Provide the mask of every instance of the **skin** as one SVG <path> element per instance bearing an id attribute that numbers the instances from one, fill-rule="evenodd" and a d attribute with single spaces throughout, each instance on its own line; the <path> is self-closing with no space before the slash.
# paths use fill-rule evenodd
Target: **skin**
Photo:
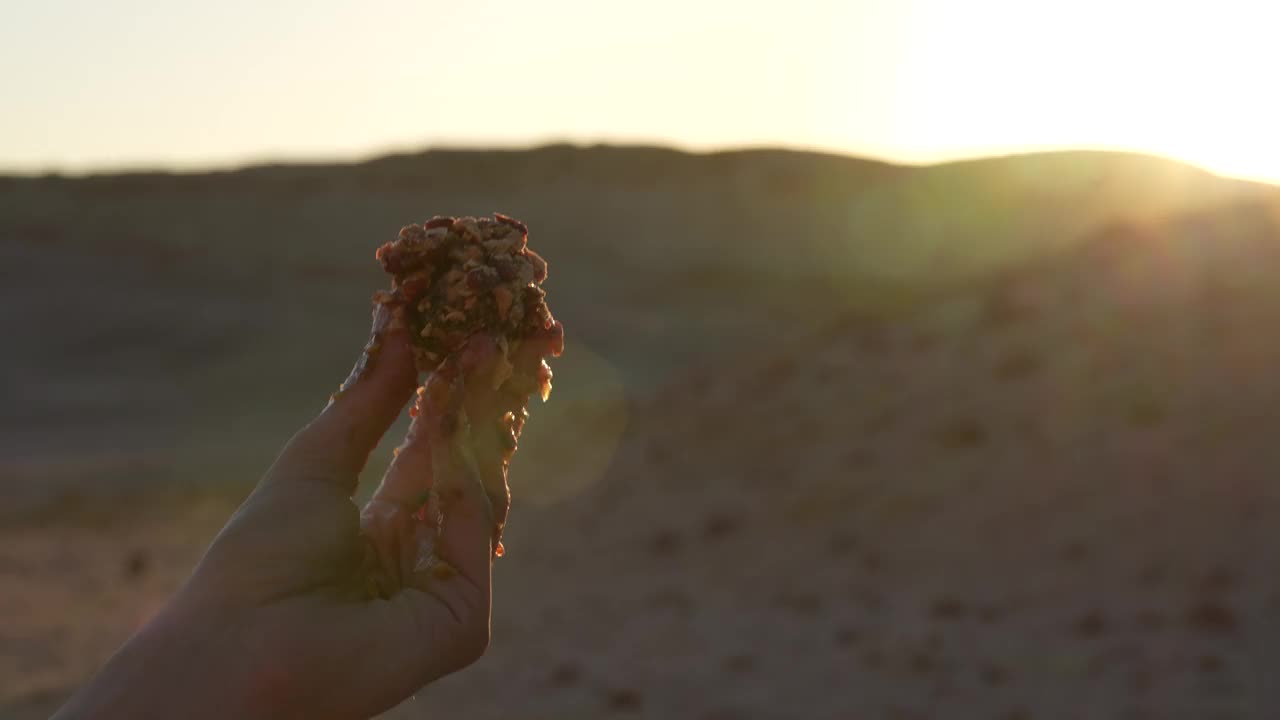
<path id="1" fill-rule="evenodd" d="M 400 452 L 381 484 L 384 488 L 435 487 L 445 512 L 435 554 L 449 565 L 449 574 L 420 570 L 414 539 L 435 530 L 398 514 L 386 524 L 366 519 L 366 527 L 393 527 L 398 544 L 377 550 L 378 542 L 361 534 L 361 516 L 351 497 L 370 452 L 415 394 L 417 376 L 405 332 L 387 329 L 384 309 L 375 314 L 375 342 L 332 403 L 291 439 L 259 484 L 227 523 L 183 587 L 54 717 L 59 718 L 363 718 L 385 711 L 434 680 L 469 665 L 483 654 L 489 641 L 496 482 L 503 487 L 501 514 L 505 516 L 506 459 L 495 437 L 505 404 L 528 399 L 502 397 L 481 381 L 486 353 L 468 348 L 448 375 L 432 378 L 427 391 L 416 400 L 418 412 Z M 370 598 L 370 577 L 380 592 Z"/>
<path id="2" fill-rule="evenodd" d="M 528 404 L 529 394 L 519 388 L 530 386 L 518 378 L 533 378 L 545 356 L 557 353 L 562 344 L 563 330 L 558 324 L 544 334 L 526 339 L 510 355 L 515 380 L 496 388 L 483 378 L 491 378 L 500 358 L 496 343 L 488 337 L 475 337 L 457 360 L 475 379 L 462 396 L 463 418 L 483 418 L 482 424 L 474 424 L 466 445 L 474 448 L 481 458 L 502 457 L 501 462 L 479 462 L 476 468 L 494 514 L 496 529 L 493 540 L 496 547 L 508 513 L 510 498 L 506 477 L 508 461 L 514 452 L 521 427 L 511 428 L 500 421 L 508 412 L 518 417 Z M 415 550 L 422 531 L 415 519 L 424 497 L 432 490 L 431 453 L 429 444 L 408 442 L 398 449 L 391 467 L 360 516 L 362 530 L 372 542 L 379 562 L 375 578 L 377 590 L 384 594 L 392 593 L 408 582 L 417 557 Z M 454 369 L 448 367 L 431 378 L 432 383 L 442 382 Z"/>

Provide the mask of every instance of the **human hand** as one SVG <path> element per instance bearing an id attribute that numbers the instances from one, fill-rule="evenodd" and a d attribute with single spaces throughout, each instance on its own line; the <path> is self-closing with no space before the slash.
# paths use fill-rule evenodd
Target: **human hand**
<path id="1" fill-rule="evenodd" d="M 463 351 L 433 374 L 425 390 L 438 389 L 462 368 L 467 378 L 459 413 L 449 413 L 465 420 L 463 431 L 453 439 L 459 449 L 444 455 L 473 462 L 494 514 L 494 555 L 502 556 L 501 533 L 507 518 L 510 502 L 507 475 L 508 462 L 514 454 L 528 414 L 526 408 L 531 394 L 552 378 L 543 358 L 560 354 L 563 349 L 563 328 L 557 322 L 545 331 L 525 338 L 508 353 L 500 352 L 498 342 L 486 336 L 473 336 Z M 442 509 L 441 502 L 449 500 L 432 486 L 433 470 L 432 443 L 413 442 L 413 427 L 408 441 L 397 450 L 391 467 L 361 514 L 361 530 L 373 545 L 378 563 L 371 578 L 374 591 L 388 596 L 413 581 L 414 574 L 428 555 Z"/>
<path id="2" fill-rule="evenodd" d="M 405 331 L 388 329 L 386 310 L 379 310 L 369 350 L 330 405 L 290 441 L 270 470 L 217 537 L 185 586 L 56 717 L 130 717 L 363 718 L 389 709 L 432 680 L 473 663 L 488 644 L 495 513 L 484 489 L 484 477 L 505 479 L 505 459 L 498 443 L 471 441 L 469 427 L 498 427 L 497 404 L 480 402 L 485 393 L 470 393 L 477 367 L 460 359 L 454 373 L 442 373 L 417 400 L 418 412 L 406 442 L 389 472 L 428 474 L 446 509 L 434 552 L 448 572 L 405 570 L 397 592 L 370 599 L 367 586 L 369 571 L 377 562 L 369 543 L 359 535 L 359 515 L 351 497 L 368 455 L 413 395 L 417 379 Z M 415 538 L 429 530 L 420 524 L 408 528 Z"/>

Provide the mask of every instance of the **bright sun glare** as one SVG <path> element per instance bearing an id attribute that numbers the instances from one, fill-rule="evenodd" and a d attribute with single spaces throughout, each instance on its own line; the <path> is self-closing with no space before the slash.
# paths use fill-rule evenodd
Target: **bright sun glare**
<path id="1" fill-rule="evenodd" d="M 435 144 L 518 145 L 553 140 L 662 143 L 697 149 L 755 145 L 807 147 L 917 163 L 1042 149 L 1107 148 L 1169 155 L 1226 174 L 1280 181 L 1279 94 L 1272 91 L 1272 70 L 1280 65 L 1276 10 L 1264 0 L 1171 3 L 1140 0 L 794 0 L 778 7 L 724 0 L 649 0 L 642 10 L 593 0 L 497 1 L 481 3 L 303 0 L 191 4 L 138 0 L 126 11 L 82 0 L 20 4 L 0 28 L 0 168 L 71 170 L 144 164 L 186 167 L 273 158 L 334 158 Z M 440 112 L 439 98 L 489 97 L 497 94 L 512 108 L 504 112 Z M 476 52 L 475 32 L 483 34 L 486 51 Z"/>
<path id="2" fill-rule="evenodd" d="M 1197 3 L 1109 2 L 1027 3 L 1010 0 L 982 0 L 968 3 L 930 3 L 930 12 L 920 17 L 913 47 L 924 49 L 918 55 L 908 50 L 899 86 L 909 99 L 900 111 L 909 126 L 903 136 L 928 146 L 923 156 L 965 149 L 971 154 L 1067 145 L 1146 151 L 1187 160 L 1221 173 L 1280 180 L 1280 142 L 1275 142 L 1275 128 L 1280 127 L 1280 94 L 1269 91 L 1266 76 L 1280 59 L 1274 40 L 1277 18 L 1266 2 Z"/>

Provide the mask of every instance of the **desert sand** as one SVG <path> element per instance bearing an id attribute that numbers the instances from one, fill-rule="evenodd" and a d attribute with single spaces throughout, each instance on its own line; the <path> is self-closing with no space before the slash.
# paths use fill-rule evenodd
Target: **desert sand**
<path id="1" fill-rule="evenodd" d="M 550 148 L 514 153 L 435 152 L 347 166 L 253 168 L 229 173 L 0 180 L 0 265 L 14 351 L 3 355 L 0 474 L 8 497 L 0 521 L 0 717 L 44 717 L 176 588 L 284 438 L 318 408 L 358 351 L 377 274 L 371 251 L 404 222 L 436 212 L 509 212 L 526 220 L 552 268 L 546 289 L 571 338 L 551 403 L 535 410 L 511 479 L 516 500 L 496 581 L 492 648 L 477 665 L 426 689 L 387 717 L 1266 718 L 1280 711 L 1273 679 L 1280 671 L 1280 493 L 1276 484 L 1280 340 L 1280 196 L 1268 187 L 1236 183 L 1154 158 L 1108 154 L 1054 154 L 915 168 L 783 151 L 688 155 L 655 148 Z M 633 271 L 620 282 L 591 270 L 622 259 Z M 387 442 L 368 472 L 386 466 Z"/>

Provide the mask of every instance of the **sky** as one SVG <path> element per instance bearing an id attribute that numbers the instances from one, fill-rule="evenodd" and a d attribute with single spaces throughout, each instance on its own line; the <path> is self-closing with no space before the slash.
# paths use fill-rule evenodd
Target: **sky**
<path id="1" fill-rule="evenodd" d="M 1226 175 L 1280 182 L 1280 95 L 1271 76 L 1280 63 L 1280 11 L 1264 0 L 866 0 L 652 0 L 629 2 L 602 0 L 304 1 L 44 0 L 8 3 L 0 12 L 0 172 L 74 172 L 116 169 L 226 167 L 264 160 L 336 160 L 434 146 L 521 146 L 553 141 L 661 143 L 694 150 L 763 145 L 824 150 L 916 163 L 1056 148 L 1132 149 L 1182 159 Z"/>

